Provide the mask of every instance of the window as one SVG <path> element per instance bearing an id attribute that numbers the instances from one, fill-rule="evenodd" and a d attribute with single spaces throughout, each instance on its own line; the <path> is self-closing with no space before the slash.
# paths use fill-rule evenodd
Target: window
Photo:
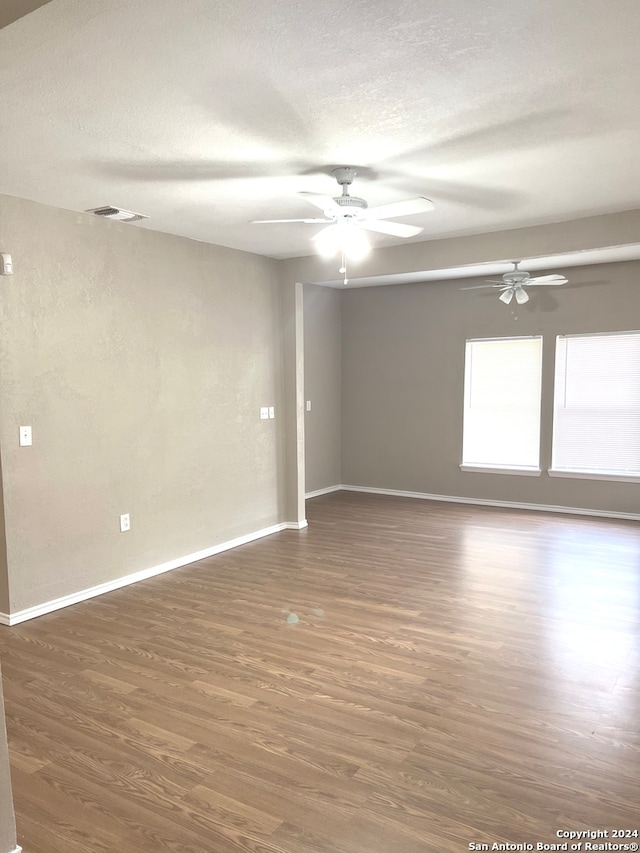
<path id="1" fill-rule="evenodd" d="M 640 477 L 640 332 L 610 334 L 559 336 L 556 342 L 552 468 L 550 473 L 558 475 L 612 478 Z"/>
<path id="2" fill-rule="evenodd" d="M 466 341 L 462 470 L 494 470 L 506 473 L 539 474 L 542 337 L 519 337 L 515 338 L 473 340 Z"/>

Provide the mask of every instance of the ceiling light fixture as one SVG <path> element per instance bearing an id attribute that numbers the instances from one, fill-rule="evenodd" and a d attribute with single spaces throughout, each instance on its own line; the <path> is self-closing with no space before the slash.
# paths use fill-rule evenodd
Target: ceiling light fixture
<path id="1" fill-rule="evenodd" d="M 564 276 L 556 273 L 540 276 L 531 276 L 529 272 L 519 269 L 520 261 L 512 261 L 515 269 L 504 274 L 501 280 L 487 280 L 486 284 L 471 286 L 460 290 L 470 290 L 490 288 L 497 288 L 502 292 L 498 299 L 509 306 L 514 297 L 518 305 L 525 305 L 529 300 L 529 296 L 525 289 L 531 286 L 558 286 L 566 284 L 569 280 Z"/>
<path id="2" fill-rule="evenodd" d="M 340 273 L 344 275 L 344 284 L 348 284 L 347 273 L 347 260 L 358 261 L 367 256 L 371 249 L 368 239 L 361 229 L 350 219 L 344 218 L 317 233 L 313 239 L 319 254 L 325 258 L 332 258 L 340 255 L 341 261 Z"/>

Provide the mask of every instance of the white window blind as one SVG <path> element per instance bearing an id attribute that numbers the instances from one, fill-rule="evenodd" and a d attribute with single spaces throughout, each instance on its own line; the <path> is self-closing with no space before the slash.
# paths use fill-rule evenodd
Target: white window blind
<path id="1" fill-rule="evenodd" d="M 636 477 L 640 476 L 640 332 L 558 337 L 556 343 L 552 471 Z"/>
<path id="2" fill-rule="evenodd" d="M 471 340 L 466 341 L 463 441 L 462 466 L 497 468 L 517 470 L 539 470 L 542 337 L 499 339 Z"/>

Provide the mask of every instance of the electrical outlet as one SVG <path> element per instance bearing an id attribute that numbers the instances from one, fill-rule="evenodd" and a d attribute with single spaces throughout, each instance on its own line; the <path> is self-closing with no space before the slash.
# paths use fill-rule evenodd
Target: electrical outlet
<path id="1" fill-rule="evenodd" d="M 260 410 L 260 419 L 264 420 L 269 418 L 269 407 L 261 407 Z"/>
<path id="2" fill-rule="evenodd" d="M 120 531 L 125 532 L 130 530 L 130 513 L 120 515 Z"/>

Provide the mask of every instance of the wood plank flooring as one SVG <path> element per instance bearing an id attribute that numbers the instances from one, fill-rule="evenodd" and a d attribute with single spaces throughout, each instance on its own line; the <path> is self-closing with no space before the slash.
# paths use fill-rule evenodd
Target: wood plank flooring
<path id="1" fill-rule="evenodd" d="M 640 829 L 640 526 L 634 523 L 453 505 L 341 492 L 308 502 L 309 529 L 284 532 L 168 574 L 8 629 L 0 629 L 0 647 L 19 839 L 26 853 L 460 853 L 482 843 L 561 843 L 556 831 Z"/>

